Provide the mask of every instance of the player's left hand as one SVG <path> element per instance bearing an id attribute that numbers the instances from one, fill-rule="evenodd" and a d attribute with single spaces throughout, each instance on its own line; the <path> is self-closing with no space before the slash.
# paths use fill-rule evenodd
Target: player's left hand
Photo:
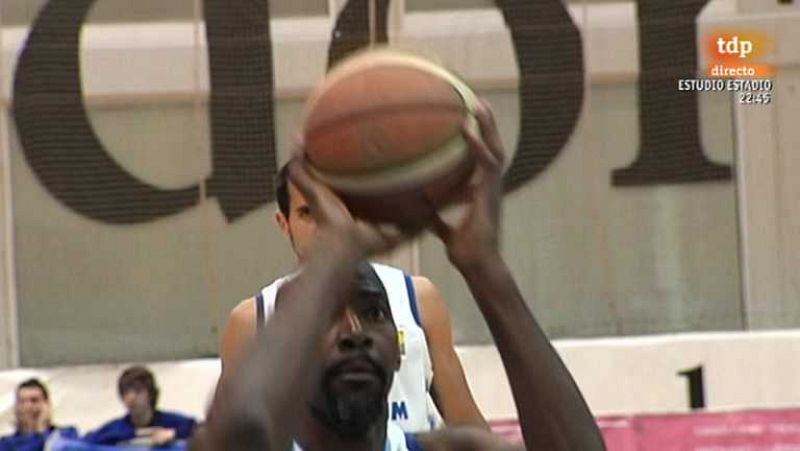
<path id="1" fill-rule="evenodd" d="M 46 404 L 40 407 L 42 408 L 34 415 L 32 421 L 34 425 L 34 430 L 39 433 L 43 433 L 47 431 L 50 427 L 51 410 L 49 405 Z"/>
<path id="2" fill-rule="evenodd" d="M 465 126 L 461 132 L 477 162 L 476 168 L 468 194 L 466 211 L 458 223 L 450 225 L 437 215 L 433 218 L 432 229 L 445 245 L 448 257 L 455 266 L 462 270 L 470 266 L 498 253 L 498 238 L 499 216 L 502 193 L 502 178 L 505 160 L 505 153 L 491 108 L 486 101 L 482 101 L 475 114 L 479 127 L 479 134 Z"/>
<path id="3" fill-rule="evenodd" d="M 176 437 L 176 433 L 174 429 L 159 427 L 151 427 L 147 428 L 141 428 L 136 430 L 137 437 L 145 437 L 149 439 L 148 442 L 154 446 L 162 446 L 174 441 Z"/>

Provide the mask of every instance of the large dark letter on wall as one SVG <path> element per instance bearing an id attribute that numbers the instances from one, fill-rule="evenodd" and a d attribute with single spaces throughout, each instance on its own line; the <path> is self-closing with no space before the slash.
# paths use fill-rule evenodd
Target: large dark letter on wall
<path id="1" fill-rule="evenodd" d="M 375 14 L 375 34 L 374 39 L 375 43 L 388 43 L 387 25 L 390 0 L 374 0 L 375 11 L 370 11 L 370 0 L 349 0 L 342 10 L 337 18 L 336 24 L 332 35 L 328 58 L 328 69 L 333 66 L 351 53 L 370 44 L 370 12 Z"/>
<path id="2" fill-rule="evenodd" d="M 514 190 L 535 177 L 549 165 L 563 148 L 571 135 L 577 122 L 583 99 L 583 61 L 581 36 L 561 0 L 496 0 L 510 29 L 520 71 L 520 133 L 517 151 L 505 180 L 507 190 Z"/>
<path id="3" fill-rule="evenodd" d="M 14 81 L 14 98 L 13 111 L 24 154 L 33 171 L 47 190 L 64 204 L 83 215 L 108 223 L 132 223 L 149 221 L 162 216 L 178 212 L 197 203 L 199 190 L 197 186 L 174 190 L 163 190 L 152 186 L 132 176 L 111 158 L 92 129 L 83 103 L 79 59 L 79 41 L 82 24 L 94 0 L 51 0 L 42 10 L 34 24 L 19 58 Z"/>
<path id="4" fill-rule="evenodd" d="M 213 148 L 213 172 L 209 186 L 209 194 L 217 197 L 227 220 L 232 221 L 268 202 L 273 198 L 273 179 L 276 169 L 273 104 L 274 87 L 272 50 L 270 35 L 268 0 L 204 0 L 211 84 L 211 128 Z"/>
<path id="5" fill-rule="evenodd" d="M 678 92 L 678 79 L 691 79 L 697 77 L 697 38 L 696 17 L 709 0 L 638 0 L 638 10 L 641 68 L 639 84 L 640 148 L 636 161 L 626 168 L 615 170 L 612 179 L 614 185 L 641 185 L 696 182 L 731 178 L 731 167 L 708 161 L 703 152 L 699 134 L 698 97 L 695 91 Z"/>

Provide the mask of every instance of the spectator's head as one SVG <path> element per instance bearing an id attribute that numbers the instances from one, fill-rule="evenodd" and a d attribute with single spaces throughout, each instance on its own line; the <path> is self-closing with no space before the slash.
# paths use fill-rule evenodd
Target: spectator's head
<path id="1" fill-rule="evenodd" d="M 312 215 L 307 201 L 304 197 L 288 178 L 287 165 L 284 165 L 278 172 L 275 182 L 275 194 L 279 210 L 275 215 L 276 222 L 281 231 L 290 242 L 299 260 L 304 258 L 313 242 L 316 229 L 316 224 Z"/>
<path id="2" fill-rule="evenodd" d="M 25 381 L 17 386 L 15 395 L 15 417 L 17 430 L 24 432 L 42 432 L 51 426 L 51 409 L 48 390 L 44 384 L 37 379 L 33 378 Z"/>
<path id="3" fill-rule="evenodd" d="M 118 393 L 129 414 L 136 418 L 149 417 L 155 410 L 158 401 L 159 391 L 152 372 L 143 366 L 133 366 L 126 369 L 119 378 L 118 383 Z"/>

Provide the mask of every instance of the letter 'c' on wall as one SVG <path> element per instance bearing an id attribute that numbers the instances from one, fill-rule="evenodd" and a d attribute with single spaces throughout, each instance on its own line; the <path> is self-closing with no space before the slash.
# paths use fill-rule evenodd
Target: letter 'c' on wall
<path id="1" fill-rule="evenodd" d="M 110 157 L 91 126 L 83 100 L 80 71 L 80 31 L 94 0 L 51 0 L 43 8 L 33 25 L 17 65 L 14 87 L 14 114 L 25 157 L 42 184 L 59 201 L 80 214 L 99 221 L 117 224 L 148 222 L 192 207 L 200 201 L 200 184 L 176 190 L 160 189 L 134 177 Z M 266 0 L 205 0 L 212 91 L 211 96 L 212 175 L 209 179 L 207 196 L 217 198 L 228 221 L 232 221 L 272 200 L 272 176 L 275 172 L 275 154 L 272 98 L 273 94 L 271 47 L 269 33 L 268 4 Z"/>
<path id="2" fill-rule="evenodd" d="M 51 0 L 42 9 L 32 28 L 19 58 L 15 76 L 13 112 L 24 154 L 33 171 L 46 189 L 64 204 L 79 213 L 99 221 L 118 224 L 144 222 L 184 210 L 198 202 L 199 189 L 197 185 L 175 190 L 164 190 L 153 187 L 131 175 L 110 157 L 91 126 L 83 100 L 80 75 L 79 42 L 81 26 L 94 0 Z"/>

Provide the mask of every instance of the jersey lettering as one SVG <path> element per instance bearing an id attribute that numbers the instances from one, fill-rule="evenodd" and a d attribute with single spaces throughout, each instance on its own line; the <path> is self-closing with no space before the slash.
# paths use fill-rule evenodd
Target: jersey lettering
<path id="1" fill-rule="evenodd" d="M 408 420 L 408 414 L 407 407 L 405 401 L 397 402 L 396 401 L 391 403 L 391 419 L 394 421 L 399 420 Z"/>

